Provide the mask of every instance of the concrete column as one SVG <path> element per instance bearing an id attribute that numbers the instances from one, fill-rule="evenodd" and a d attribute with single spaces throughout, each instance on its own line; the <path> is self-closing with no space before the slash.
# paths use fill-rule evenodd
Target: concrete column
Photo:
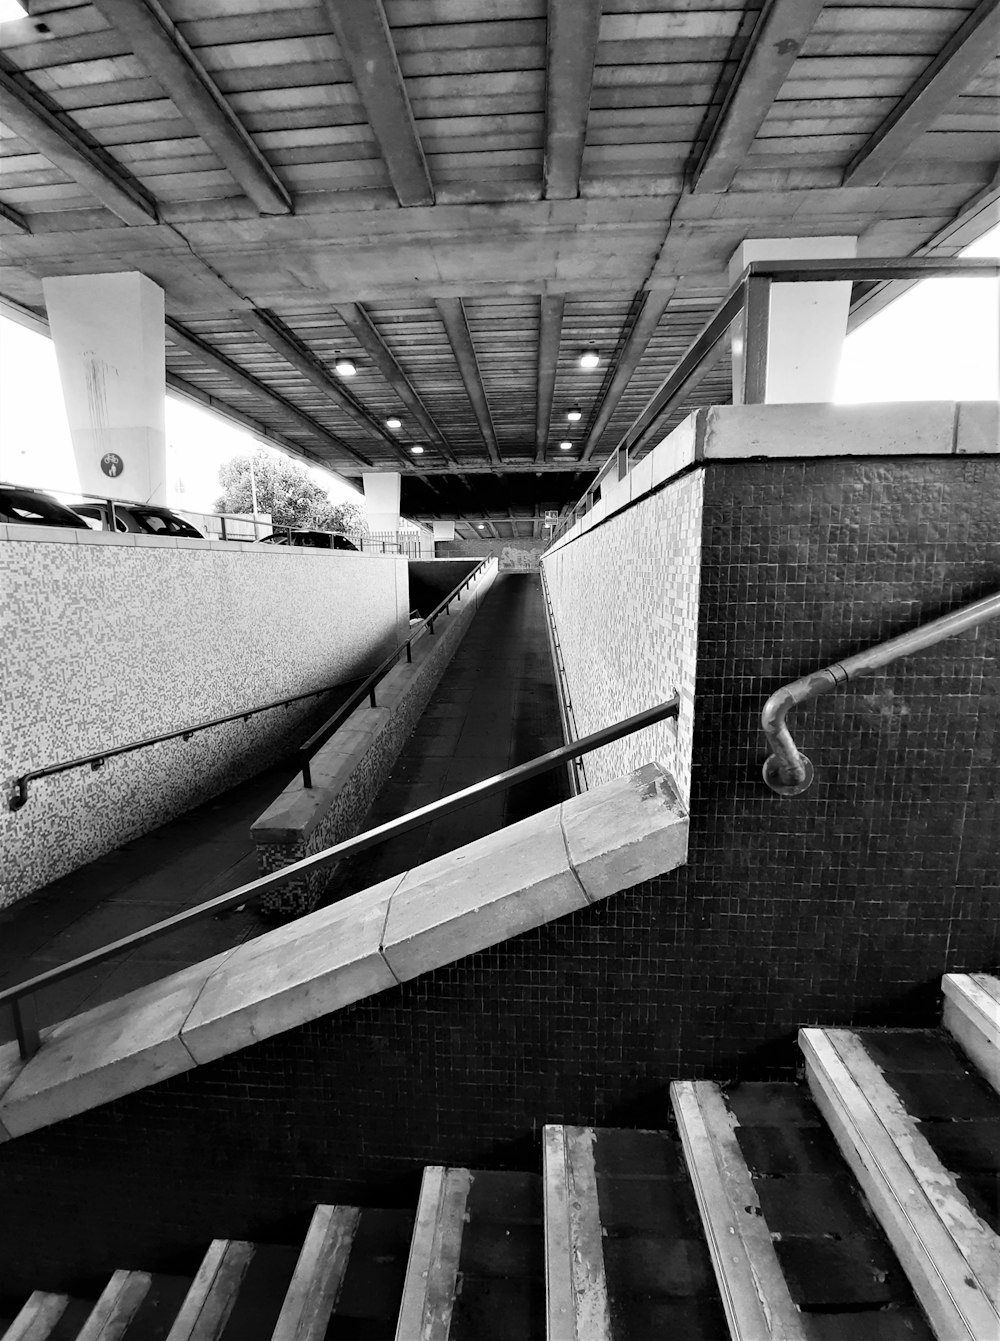
<path id="1" fill-rule="evenodd" d="M 828 402 L 833 396 L 849 310 L 851 282 L 836 282 L 773 284 L 771 294 L 765 403 Z M 842 235 L 825 237 L 749 239 L 735 251 L 729 266 L 730 283 L 735 283 L 750 261 L 785 260 L 853 259 L 857 250 L 857 236 Z M 745 334 L 742 316 L 732 327 L 733 402 L 742 404 Z"/>
<path id="2" fill-rule="evenodd" d="M 127 500 L 166 504 L 164 301 L 162 288 L 139 272 L 46 278 L 42 283 L 82 491 Z"/>
<path id="3" fill-rule="evenodd" d="M 395 472 L 363 473 L 363 480 L 369 528 L 374 532 L 386 531 L 395 532 L 399 530 L 400 520 L 400 474 Z"/>
<path id="4" fill-rule="evenodd" d="M 433 528 L 433 537 L 435 541 L 444 541 L 449 542 L 455 540 L 455 524 L 454 520 L 447 520 L 435 519 L 432 524 Z"/>

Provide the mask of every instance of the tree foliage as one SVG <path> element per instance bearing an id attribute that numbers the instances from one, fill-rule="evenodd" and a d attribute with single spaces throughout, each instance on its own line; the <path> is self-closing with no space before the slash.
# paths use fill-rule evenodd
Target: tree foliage
<path id="1" fill-rule="evenodd" d="M 236 456 L 221 468 L 219 476 L 223 491 L 215 506 L 219 512 L 251 513 L 253 509 L 251 481 L 251 464 L 252 460 L 258 512 L 270 513 L 275 527 L 329 530 L 366 530 L 365 515 L 361 505 L 352 501 L 333 503 L 322 488 L 310 476 L 304 467 L 284 456 L 273 456 L 260 448 L 253 453 Z"/>

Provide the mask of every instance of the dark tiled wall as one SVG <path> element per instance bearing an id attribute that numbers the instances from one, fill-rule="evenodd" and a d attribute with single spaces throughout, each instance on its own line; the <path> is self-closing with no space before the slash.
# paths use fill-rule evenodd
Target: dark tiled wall
<path id="1" fill-rule="evenodd" d="M 798 712 L 792 729 L 817 766 L 817 784 L 799 800 L 777 799 L 759 781 L 764 752 L 756 725 L 763 700 L 780 683 L 1000 587 L 999 468 L 992 460 L 719 464 L 707 470 L 690 861 L 678 872 L 357 1006 L 44 1132 L 0 1146 L 0 1206 L 19 1235 L 0 1250 L 0 1275 L 9 1290 L 61 1286 L 100 1267 L 184 1265 L 212 1235 L 283 1237 L 304 1223 L 308 1204 L 323 1199 L 398 1202 L 414 1199 L 423 1161 L 534 1167 L 544 1121 L 663 1124 L 668 1116 L 667 1085 L 673 1077 L 790 1074 L 799 1023 L 924 1023 L 937 1019 L 937 978 L 948 968 L 981 970 L 995 963 L 998 949 L 997 826 L 1000 627 L 964 635 Z"/>

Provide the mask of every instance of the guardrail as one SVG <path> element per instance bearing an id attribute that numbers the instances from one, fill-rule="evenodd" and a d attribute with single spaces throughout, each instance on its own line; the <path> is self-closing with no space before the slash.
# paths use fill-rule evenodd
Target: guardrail
<path id="1" fill-rule="evenodd" d="M 636 453 L 658 432 L 658 425 L 689 395 L 722 355 L 732 326 L 741 318 L 744 322 L 744 356 L 742 396 L 743 404 L 761 404 L 765 397 L 771 290 L 773 283 L 851 282 L 855 283 L 908 282 L 937 278 L 995 278 L 1000 276 L 1000 261 L 990 258 L 944 259 L 910 257 L 875 260 L 752 262 L 634 421 L 580 497 L 555 528 L 551 539 L 556 540 L 599 499 L 601 484 L 613 472 L 619 481 L 628 473 Z"/>
<path id="2" fill-rule="evenodd" d="M 915 652 L 922 650 L 1000 616 L 1000 596 L 998 592 L 859 653 L 782 686 L 767 701 L 761 714 L 761 725 L 771 749 L 763 767 L 764 780 L 773 791 L 784 796 L 798 795 L 808 789 L 814 778 L 813 763 L 797 750 L 786 723 L 787 714 L 794 706 L 807 702 Z"/>
<path id="3" fill-rule="evenodd" d="M 336 712 L 303 743 L 298 752 L 304 788 L 312 787 L 310 760 L 350 716 L 354 710 L 367 696 L 373 709 L 377 707 L 376 690 L 378 684 L 397 663 L 405 651 L 407 662 L 412 662 L 412 644 L 422 636 L 434 634 L 434 623 L 442 614 L 449 615 L 451 603 L 461 601 L 461 593 L 496 559 L 488 558 L 479 563 L 420 624 L 361 684 Z"/>
<path id="4" fill-rule="evenodd" d="M 332 864 L 369 849 L 381 843 L 557 767 L 579 755 L 585 754 L 679 713 L 679 696 L 675 695 L 658 705 L 466 788 L 235 889 L 0 992 L 0 1006 L 7 1005 L 12 1009 L 17 1040 L 22 1058 L 32 1057 L 41 1045 L 37 1013 L 36 993 L 55 983 L 172 932 L 178 928 L 242 905 L 302 874 Z"/>

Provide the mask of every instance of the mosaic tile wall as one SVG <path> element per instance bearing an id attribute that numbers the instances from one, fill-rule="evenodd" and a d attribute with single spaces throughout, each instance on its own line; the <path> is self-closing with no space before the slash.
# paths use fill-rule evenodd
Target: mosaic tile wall
<path id="1" fill-rule="evenodd" d="M 481 558 L 493 556 L 498 558 L 500 571 L 534 571 L 538 569 L 541 555 L 549 543 L 545 540 L 528 538 L 505 540 L 494 540 L 485 536 L 481 539 L 467 541 L 458 539 L 448 542 L 436 542 L 435 553 L 437 558 Z"/>
<path id="2" fill-rule="evenodd" d="M 680 693 L 680 715 L 594 752 L 585 761 L 588 786 L 594 787 L 656 759 L 662 759 L 675 779 L 685 804 L 689 797 L 700 570 L 703 473 L 699 470 L 666 486 L 543 560 L 577 730 L 582 736 Z"/>
<path id="3" fill-rule="evenodd" d="M 938 1019 L 941 972 L 995 968 L 1000 947 L 997 845 L 1000 628 L 984 626 L 797 712 L 792 730 L 819 770 L 814 789 L 792 802 L 772 795 L 759 778 L 765 752 L 757 727 L 760 705 L 780 683 L 1000 587 L 1000 462 L 957 460 L 725 464 L 706 468 L 690 857 L 687 867 L 406 985 L 40 1133 L 0 1145 L 0 1206 L 18 1229 L 17 1245 L 0 1243 L 0 1275 L 9 1289 L 58 1288 L 117 1265 L 180 1270 L 217 1234 L 279 1241 L 304 1228 L 311 1203 L 414 1204 L 423 1162 L 538 1169 L 543 1122 L 654 1126 L 668 1121 L 668 1082 L 679 1077 L 789 1077 L 796 1061 L 795 1032 L 800 1023 L 927 1024 Z"/>
<path id="4" fill-rule="evenodd" d="M 396 557 L 253 550 L 250 546 L 180 548 L 93 543 L 0 541 L 0 634 L 3 706 L 0 739 L 4 793 L 26 771 L 265 702 L 352 679 L 379 659 L 408 624 L 407 561 Z M 0 907 L 208 798 L 272 762 L 283 741 L 316 710 L 316 699 L 110 760 L 95 773 L 89 767 L 31 783 L 27 805 L 15 813 L 0 803 Z"/>

